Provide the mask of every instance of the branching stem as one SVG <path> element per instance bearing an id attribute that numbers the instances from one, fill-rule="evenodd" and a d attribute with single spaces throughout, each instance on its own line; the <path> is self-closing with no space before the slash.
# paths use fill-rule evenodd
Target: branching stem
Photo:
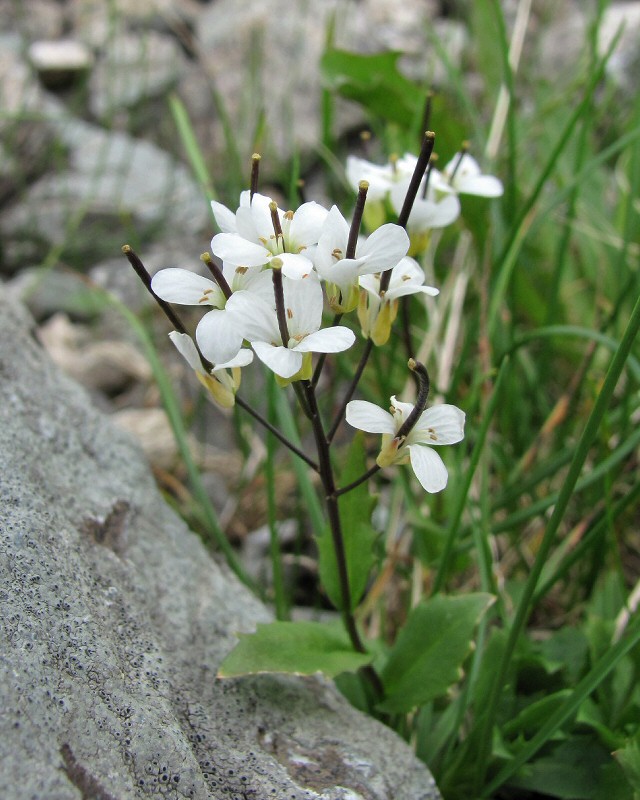
<path id="1" fill-rule="evenodd" d="M 346 407 L 348 403 L 351 399 L 359 382 L 373 347 L 373 341 L 369 338 L 366 343 L 359 363 L 353 378 L 349 386 L 331 427 L 327 435 L 327 443 L 331 443 L 343 419 Z"/>

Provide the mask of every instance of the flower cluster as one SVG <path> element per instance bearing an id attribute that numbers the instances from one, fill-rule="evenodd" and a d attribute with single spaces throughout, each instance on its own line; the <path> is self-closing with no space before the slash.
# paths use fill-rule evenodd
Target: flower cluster
<path id="1" fill-rule="evenodd" d="M 493 198 L 503 195 L 503 184 L 494 176 L 482 174 L 478 162 L 463 149 L 454 156 L 441 171 L 433 166 L 435 158 L 432 159 L 423 177 L 408 220 L 407 229 L 411 239 L 410 255 L 416 255 L 425 251 L 432 230 L 446 227 L 456 221 L 462 209 L 457 195 L 464 194 Z M 385 215 L 384 205 L 387 201 L 396 214 L 400 214 L 417 161 L 417 156 L 408 153 L 399 158 L 393 158 L 385 165 L 378 165 L 352 155 L 347 159 L 346 170 L 348 180 L 355 189 L 363 179 L 369 182 L 368 221 L 374 228 Z"/>
<path id="2" fill-rule="evenodd" d="M 416 476 L 426 492 L 435 493 L 445 488 L 449 476 L 440 456 L 430 447 L 457 443 L 463 439 L 465 415 L 457 406 L 446 404 L 432 407 L 421 412 L 414 425 L 406 435 L 398 434 L 415 408 L 412 404 L 400 402 L 393 395 L 389 412 L 367 401 L 351 401 L 346 407 L 346 420 L 352 426 L 366 432 L 382 434 L 382 448 L 376 462 L 381 467 L 410 462 Z"/>
<path id="3" fill-rule="evenodd" d="M 354 252 L 349 252 L 350 225 L 335 205 L 329 210 L 314 202 L 303 203 L 296 211 L 283 211 L 265 194 L 242 192 L 236 213 L 216 201 L 211 204 L 220 232 L 212 238 L 211 250 L 223 263 L 217 281 L 177 268 L 164 269 L 154 276 L 151 286 L 157 296 L 169 303 L 211 307 L 198 323 L 195 336 L 199 351 L 218 371 L 237 362 L 244 340 L 249 342 L 254 353 L 284 382 L 311 377 L 311 353 L 336 353 L 349 349 L 356 339 L 351 328 L 337 324 L 321 330 L 325 299 L 336 313 L 343 314 L 358 309 L 364 335 L 379 344 L 387 340 L 378 332 L 382 326 L 388 333 L 389 325 L 376 324 L 377 317 L 392 318 L 398 296 L 423 292 L 436 295 L 438 290 L 424 285 L 424 274 L 416 263 L 406 257 L 410 239 L 403 227 L 386 223 L 365 239 L 356 237 Z M 281 272 L 284 315 L 279 318 L 273 277 L 276 271 Z M 390 292 L 380 292 L 380 275 L 395 268 Z"/>
<path id="4" fill-rule="evenodd" d="M 350 348 L 357 338 L 351 326 L 340 324 L 343 315 L 353 315 L 369 348 L 387 343 L 400 301 L 411 295 L 437 295 L 439 290 L 425 284 L 425 273 L 413 256 L 424 252 L 431 231 L 453 223 L 460 213 L 459 193 L 469 193 L 493 198 L 503 193 L 499 179 L 482 174 L 476 161 L 463 148 L 441 172 L 432 166 L 433 134 L 427 133 L 420 158 L 409 154 L 381 166 L 351 156 L 345 170 L 359 197 L 351 224 L 335 205 L 329 209 L 315 202 L 304 202 L 296 211 L 283 211 L 273 199 L 257 191 L 257 156 L 253 156 L 256 173 L 249 191 L 242 192 L 236 212 L 214 200 L 211 205 L 219 231 L 210 242 L 213 258 L 207 252 L 203 257 L 213 276 L 209 278 L 178 267 L 161 270 L 147 284 L 177 328 L 169 336 L 214 401 L 227 408 L 235 404 L 242 369 L 256 357 L 275 373 L 280 386 L 303 380 L 303 393 L 314 392 L 312 354 L 340 353 Z M 349 424 L 371 433 L 383 434 L 383 444 L 376 464 L 381 468 L 410 461 L 420 484 L 431 493 L 445 487 L 448 475 L 439 455 L 428 446 L 456 443 L 463 438 L 464 414 L 454 406 L 442 405 L 427 409 L 428 373 L 411 358 L 410 367 L 418 371 L 422 388 L 415 406 L 391 398 L 391 414 L 365 401 L 349 401 L 364 364 L 359 365 L 356 378 L 341 408 Z M 169 304 L 199 306 L 206 309 L 191 338 Z M 334 312 L 333 325 L 322 327 L 324 309 Z M 129 252 L 131 262 L 146 282 L 141 263 Z M 385 222 L 390 207 L 403 224 Z M 362 218 L 372 232 L 367 238 L 359 234 Z M 336 427 L 326 439 L 329 444 Z"/>

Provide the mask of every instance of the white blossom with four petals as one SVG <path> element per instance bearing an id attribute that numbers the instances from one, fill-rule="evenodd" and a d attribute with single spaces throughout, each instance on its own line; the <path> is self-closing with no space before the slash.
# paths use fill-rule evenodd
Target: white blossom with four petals
<path id="1" fill-rule="evenodd" d="M 240 368 L 248 365 L 253 359 L 253 353 L 247 349 L 241 349 L 234 358 L 224 363 L 214 364 L 210 373 L 204 368 L 197 349 L 192 339 L 188 334 L 172 331 L 169 336 L 174 345 L 193 370 L 200 381 L 214 399 L 222 406 L 228 408 L 233 407 L 235 400 L 235 395 L 240 383 Z"/>
<path id="2" fill-rule="evenodd" d="M 166 302 L 184 305 L 203 306 L 213 306 L 213 310 L 204 315 L 198 324 L 196 331 L 196 338 L 204 355 L 214 363 L 223 363 L 233 358 L 242 346 L 242 334 L 225 310 L 226 300 L 223 292 L 215 281 L 185 269 L 177 268 L 167 268 L 156 273 L 151 282 L 151 288 L 156 295 Z M 271 290 L 271 273 L 262 273 L 260 267 L 248 268 L 223 264 L 223 274 L 232 291 L 248 290 L 266 297 Z"/>
<path id="3" fill-rule="evenodd" d="M 448 194 L 452 193 L 473 195 L 490 198 L 500 197 L 503 193 L 503 186 L 501 181 L 493 175 L 482 174 L 479 164 L 472 156 L 465 152 L 458 152 L 448 163 L 443 170 L 432 175 L 433 187 L 437 192 Z"/>
<path id="4" fill-rule="evenodd" d="M 235 215 L 228 208 L 217 202 L 212 202 L 212 208 L 221 233 L 214 236 L 211 242 L 211 251 L 225 261 L 236 266 L 268 266 L 274 257 L 280 258 L 283 275 L 299 280 L 313 270 L 313 253 L 328 213 L 326 209 L 314 201 L 302 204 L 295 212 L 276 209 L 282 235 L 276 235 L 270 205 L 273 201 L 267 196 L 257 193 L 251 199 L 249 190 L 241 193 L 240 204 Z"/>
<path id="5" fill-rule="evenodd" d="M 316 270 L 327 285 L 327 292 L 330 305 L 336 310 L 346 312 L 356 307 L 358 298 L 358 277 L 392 269 L 406 255 L 410 242 L 406 231 L 400 226 L 388 223 L 375 230 L 369 237 L 358 239 L 354 258 L 345 258 L 351 228 L 335 204 L 328 213 L 317 247 L 315 259 Z"/>
<path id="6" fill-rule="evenodd" d="M 439 289 L 424 284 L 425 273 L 414 259 L 406 256 L 392 269 L 387 290 L 380 295 L 381 274 L 365 275 L 359 279 L 360 297 L 358 307 L 358 318 L 365 338 L 371 338 L 377 346 L 383 345 L 389 338 L 391 326 L 397 314 L 398 298 L 412 294 L 424 294 L 430 296 L 439 295 Z"/>
<path id="7" fill-rule="evenodd" d="M 315 272 L 311 272 L 306 278 L 296 280 L 283 277 L 284 301 L 289 342 L 283 342 L 274 305 L 249 292 L 240 292 L 232 295 L 227 302 L 227 311 L 233 315 L 235 322 L 242 332 L 242 336 L 250 342 L 257 356 L 277 375 L 284 379 L 289 379 L 301 372 L 306 356 L 306 366 L 310 367 L 310 356 L 311 352 L 324 353 L 336 353 L 348 349 L 355 340 L 355 335 L 348 327 L 334 326 L 321 330 L 323 303 L 322 288 Z"/>
<path id="8" fill-rule="evenodd" d="M 369 433 L 383 434 L 382 447 L 377 459 L 378 465 L 382 467 L 410 462 L 417 479 L 427 492 L 434 493 L 444 489 L 448 480 L 448 472 L 440 456 L 432 447 L 457 443 L 464 438 L 465 413 L 455 406 L 447 404 L 431 407 L 423 411 L 412 430 L 401 440 L 396 438 L 397 433 L 414 408 L 413 404 L 397 401 L 394 395 L 391 399 L 391 413 L 370 402 L 357 400 L 349 402 L 346 408 L 346 421 L 354 427 Z"/>

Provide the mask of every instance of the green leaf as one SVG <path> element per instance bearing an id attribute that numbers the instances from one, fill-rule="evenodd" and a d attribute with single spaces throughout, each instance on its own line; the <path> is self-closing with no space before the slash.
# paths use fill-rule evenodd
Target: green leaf
<path id="1" fill-rule="evenodd" d="M 375 560 L 374 545 L 377 535 L 370 522 L 376 500 L 369 494 L 368 483 L 364 483 L 339 498 L 339 505 L 350 589 L 351 603 L 350 611 L 356 607 L 366 587 L 368 576 Z M 320 578 L 328 597 L 336 608 L 343 610 L 342 596 L 333 541 L 330 530 L 326 530 L 317 540 Z M 359 478 L 366 470 L 364 439 L 362 432 L 358 432 L 354 438 L 341 477 L 341 482 L 344 487 Z"/>
<path id="2" fill-rule="evenodd" d="M 402 53 L 396 52 L 388 52 L 372 55 L 361 55 L 338 49 L 329 49 L 324 53 L 320 64 L 321 72 L 326 88 L 336 91 L 344 97 L 357 102 L 374 115 L 388 121 L 393 122 L 405 128 L 413 128 L 418 122 L 424 103 L 424 90 L 400 73 L 396 62 Z"/>
<path id="3" fill-rule="evenodd" d="M 596 800 L 601 797 L 620 798 L 620 775 L 607 769 L 612 763 L 609 753 L 589 737 L 579 736 L 561 744 L 549 755 L 541 758 L 526 766 L 519 775 L 509 782 L 509 786 L 532 791 L 555 798 L 566 800 Z"/>
<path id="4" fill-rule="evenodd" d="M 624 772 L 626 778 L 633 790 L 633 794 L 634 800 L 640 799 L 640 733 L 633 738 L 629 740 L 624 747 L 612 753 L 621 766 Z"/>
<path id="5" fill-rule="evenodd" d="M 527 705 L 517 716 L 502 727 L 502 734 L 514 739 L 517 735 L 528 736 L 534 735 L 557 707 L 571 695 L 571 690 L 564 689 L 548 695 Z"/>
<path id="6" fill-rule="evenodd" d="M 452 597 L 438 595 L 417 606 L 411 613 L 392 650 L 381 676 L 385 689 L 386 698 L 379 707 L 383 711 L 404 713 L 443 694 L 461 676 L 461 666 L 471 649 L 473 632 L 479 620 L 496 599 L 485 592 Z"/>
<path id="7" fill-rule="evenodd" d="M 259 673 L 288 673 L 307 675 L 321 672 L 329 677 L 334 677 L 340 673 L 354 671 L 371 662 L 373 655 L 357 653 L 353 649 L 344 631 L 324 624 L 309 622 L 289 622 L 279 621 L 266 624 L 258 624 L 256 632 L 252 634 L 239 634 L 240 640 L 234 649 L 223 661 L 217 676 L 223 678 Z"/>

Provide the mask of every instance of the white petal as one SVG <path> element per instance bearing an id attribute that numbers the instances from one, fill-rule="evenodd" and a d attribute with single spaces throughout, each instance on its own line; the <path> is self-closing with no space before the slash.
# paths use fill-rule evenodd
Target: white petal
<path id="1" fill-rule="evenodd" d="M 335 284 L 345 291 L 351 286 L 357 282 L 358 277 L 366 267 L 367 257 L 355 259 L 343 259 L 331 265 L 327 268 L 322 268 L 318 265 L 318 271 L 320 275 L 324 280 Z"/>
<path id="2" fill-rule="evenodd" d="M 222 311 L 214 310 L 204 316 L 200 321 L 196 329 L 196 338 L 199 347 L 204 356 L 215 364 L 225 363 L 234 358 L 241 348 L 243 336 L 233 320 L 226 310 Z"/>
<path id="3" fill-rule="evenodd" d="M 357 249 L 357 257 L 368 256 L 366 266 L 360 269 L 360 274 L 370 274 L 392 268 L 405 256 L 410 244 L 409 236 L 403 228 L 394 224 L 388 223 L 375 230 L 362 246 Z"/>
<path id="4" fill-rule="evenodd" d="M 503 186 L 500 180 L 494 176 L 486 175 L 480 175 L 476 176 L 465 176 L 454 182 L 458 191 L 461 193 L 490 198 L 500 197 L 503 193 Z"/>
<path id="5" fill-rule="evenodd" d="M 392 183 L 393 170 L 390 164 L 381 166 L 360 158 L 353 156 L 348 156 L 346 163 L 346 172 L 347 178 L 350 184 L 357 193 L 360 181 L 365 180 L 369 183 L 367 198 L 367 202 L 374 202 L 383 198 L 390 187 Z"/>
<path id="6" fill-rule="evenodd" d="M 417 262 L 412 257 L 406 256 L 392 269 L 389 285 L 390 288 L 395 288 L 408 282 L 413 284 L 420 285 L 424 283 L 425 276 L 424 272 Z"/>
<path id="7" fill-rule="evenodd" d="M 169 337 L 176 348 L 185 359 L 191 368 L 198 372 L 205 373 L 197 349 L 189 334 L 173 331 L 169 333 Z"/>
<path id="8" fill-rule="evenodd" d="M 243 337 L 251 342 L 257 341 L 280 342 L 280 338 L 274 306 L 272 306 L 261 297 L 249 291 L 235 292 L 229 299 L 224 310 L 232 316 L 237 328 L 241 331 Z"/>
<path id="9" fill-rule="evenodd" d="M 414 404 L 404 402 L 396 400 L 396 396 L 392 396 L 390 400 L 393 408 L 400 412 L 399 414 L 395 414 L 396 419 L 400 419 L 402 424 L 414 409 Z M 398 426 L 399 428 L 400 424 L 399 422 Z"/>
<path id="10" fill-rule="evenodd" d="M 346 407 L 346 419 L 347 423 L 356 428 L 371 433 L 394 434 L 396 430 L 395 421 L 391 414 L 380 407 L 367 401 L 354 400 L 349 402 Z"/>
<path id="11" fill-rule="evenodd" d="M 251 201 L 250 212 L 258 237 L 268 240 L 275 236 L 275 231 L 271 214 L 270 205 L 273 201 L 271 197 L 266 196 L 259 193 L 255 193 Z M 283 213 L 278 207 L 277 211 L 281 226 Z"/>
<path id="12" fill-rule="evenodd" d="M 184 269 L 176 268 L 170 268 L 159 271 L 152 279 L 151 287 L 155 294 L 167 302 L 189 305 L 222 305 L 224 298 L 220 289 L 214 281 Z"/>
<path id="13" fill-rule="evenodd" d="M 216 222 L 216 223 L 222 232 L 235 233 L 236 231 L 236 216 L 232 211 L 222 204 L 216 201 L 211 201 L 211 206 Z"/>
<path id="14" fill-rule="evenodd" d="M 369 294 L 377 296 L 379 295 L 380 287 L 380 278 L 373 275 L 366 275 L 359 277 L 358 281 L 360 288 L 365 289 Z"/>
<path id="15" fill-rule="evenodd" d="M 464 412 L 455 406 L 448 404 L 442 404 L 429 408 L 423 412 L 410 436 L 412 440 L 421 440 L 430 445 L 444 445 L 457 443 L 464 438 L 464 432 L 465 416 Z"/>
<path id="16" fill-rule="evenodd" d="M 352 346 L 355 340 L 355 334 L 349 328 L 342 326 L 335 326 L 311 333 L 296 345 L 293 349 L 299 352 L 307 352 L 330 353 L 342 352 Z"/>
<path id="17" fill-rule="evenodd" d="M 429 194 L 435 194 L 436 196 L 440 194 L 450 195 L 456 193 L 456 188 L 450 184 L 447 176 L 437 170 L 433 169 L 431 173 L 429 185 L 430 189 Z"/>
<path id="18" fill-rule="evenodd" d="M 330 210 L 325 220 L 316 253 L 316 266 L 319 272 L 330 269 L 336 262 L 345 256 L 349 233 L 349 225 L 335 204 Z"/>
<path id="19" fill-rule="evenodd" d="M 329 212 L 322 206 L 314 201 L 302 204 L 293 215 L 289 232 L 289 239 L 290 245 L 294 252 L 301 246 L 307 247 L 317 243 L 321 234 L 323 225 Z"/>
<path id="20" fill-rule="evenodd" d="M 412 284 L 411 282 L 406 282 L 406 283 L 387 291 L 385 298 L 389 302 L 400 297 L 415 294 L 422 293 L 431 296 L 436 296 L 440 293 L 437 288 L 429 286 Z"/>
<path id="21" fill-rule="evenodd" d="M 288 349 L 281 346 L 277 347 L 265 342 L 251 342 L 257 356 L 274 372 L 282 378 L 289 378 L 296 374 L 301 368 L 303 359 L 302 354 Z"/>
<path id="22" fill-rule="evenodd" d="M 322 289 L 317 275 L 312 271 L 306 278 L 299 280 L 294 280 L 284 277 L 283 282 L 283 287 L 287 320 L 287 325 L 290 336 L 306 335 L 319 329 L 322 321 L 323 297 Z"/>
<path id="23" fill-rule="evenodd" d="M 460 216 L 460 202 L 455 194 L 450 194 L 435 202 L 417 199 L 412 209 L 408 223 L 408 227 L 413 230 L 427 230 L 445 227 L 453 223 Z"/>
<path id="24" fill-rule="evenodd" d="M 275 309 L 275 299 L 273 286 L 272 271 L 270 268 L 259 272 L 253 272 L 248 276 L 243 288 L 250 293 L 260 297 L 264 301 L 271 307 Z"/>
<path id="25" fill-rule="evenodd" d="M 428 447 L 420 445 L 413 445 L 408 447 L 411 463 L 414 473 L 425 490 L 430 493 L 435 493 L 441 491 L 446 487 L 448 478 L 448 472 L 440 456 L 433 450 Z"/>
<path id="26" fill-rule="evenodd" d="M 248 365 L 253 361 L 254 353 L 250 350 L 245 348 L 240 350 L 234 358 L 224 363 L 217 364 L 213 370 L 213 372 L 230 368 L 243 367 Z"/>
<path id="27" fill-rule="evenodd" d="M 240 206 L 236 213 L 236 231 L 238 234 L 249 242 L 258 243 L 258 234 L 253 219 L 250 206 L 248 203 Z"/>
<path id="28" fill-rule="evenodd" d="M 397 160 L 395 165 L 396 173 L 396 180 L 405 180 L 409 181 L 415 170 L 418 160 L 417 156 L 411 153 L 405 153 L 402 157 Z"/>
<path id="29" fill-rule="evenodd" d="M 462 155 L 458 151 L 444 168 L 444 173 L 449 177 L 455 170 L 454 183 L 457 178 L 464 176 L 473 176 L 480 175 L 481 171 L 478 162 L 470 154 L 466 153 Z"/>
<path id="30" fill-rule="evenodd" d="M 306 277 L 313 272 L 313 264 L 306 256 L 290 253 L 283 253 L 277 256 L 282 262 L 282 272 L 284 276 L 294 280 L 299 280 Z"/>
<path id="31" fill-rule="evenodd" d="M 238 234 L 228 233 L 220 233 L 212 238 L 211 247 L 213 253 L 232 264 L 251 267 L 265 264 L 271 257 L 271 253 L 263 246 L 246 240 Z"/>

